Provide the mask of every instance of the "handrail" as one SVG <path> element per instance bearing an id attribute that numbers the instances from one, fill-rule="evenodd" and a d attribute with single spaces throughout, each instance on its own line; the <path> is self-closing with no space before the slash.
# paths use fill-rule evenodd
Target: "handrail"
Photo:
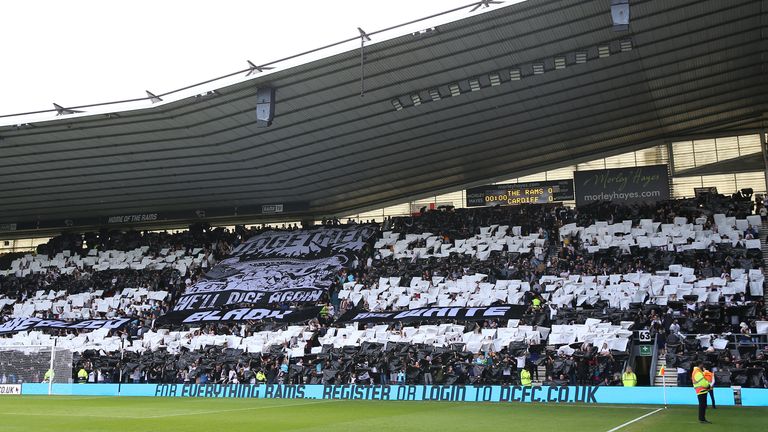
<path id="1" fill-rule="evenodd" d="M 738 344 L 742 341 L 738 340 L 742 337 L 753 338 L 761 338 L 766 340 L 766 342 L 749 342 L 748 345 L 768 345 L 768 334 L 760 333 L 750 333 L 746 334 L 738 333 L 723 334 L 711 333 L 677 333 L 684 339 L 695 339 L 699 336 L 704 335 L 709 335 L 713 336 L 717 338 L 727 339 L 729 344 Z"/>
<path id="2" fill-rule="evenodd" d="M 654 338 L 652 353 L 652 358 L 650 368 L 649 386 L 655 386 L 655 379 L 658 363 L 658 342 L 659 334 L 657 333 Z"/>
<path id="3" fill-rule="evenodd" d="M 634 333 L 632 337 L 629 341 L 629 350 L 628 348 L 629 355 L 627 359 L 624 363 L 622 370 L 622 375 L 626 370 L 627 366 L 631 366 L 634 371 L 636 354 L 635 351 L 635 342 L 636 338 Z"/>

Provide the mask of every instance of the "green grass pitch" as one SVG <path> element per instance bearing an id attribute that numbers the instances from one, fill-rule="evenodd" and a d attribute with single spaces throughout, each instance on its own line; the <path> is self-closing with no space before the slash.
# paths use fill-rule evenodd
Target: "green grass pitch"
<path id="1" fill-rule="evenodd" d="M 172 431 L 195 432 L 284 431 L 390 431 L 399 432 L 420 431 L 518 431 L 555 432 L 608 431 L 660 408 L 651 406 L 603 405 L 558 405 L 478 403 L 368 401 L 320 400 L 285 400 L 126 397 L 2 396 L 0 400 L 0 430 L 7 432 L 79 431 L 84 432 L 159 432 Z M 622 432 L 641 431 L 764 431 L 768 420 L 768 408 L 724 407 L 707 411 L 712 425 L 699 425 L 696 407 L 669 407 L 618 429 Z"/>

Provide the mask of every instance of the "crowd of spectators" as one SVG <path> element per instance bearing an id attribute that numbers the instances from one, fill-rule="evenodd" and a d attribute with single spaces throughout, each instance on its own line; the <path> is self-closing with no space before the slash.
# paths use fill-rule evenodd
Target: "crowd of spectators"
<path id="1" fill-rule="evenodd" d="M 682 253 L 652 248 L 627 254 L 616 248 L 589 254 L 578 237 L 558 238 L 558 228 L 574 222 L 583 227 L 597 222 L 649 219 L 670 224 L 678 217 L 711 219 L 716 212 L 742 219 L 756 210 L 752 202 L 734 197 L 709 197 L 630 206 L 599 203 L 577 209 L 554 205 L 454 209 L 449 207 L 382 221 L 381 232 L 392 231 L 401 235 L 431 233 L 448 243 L 476 237 L 484 226 L 520 227 L 522 235 L 535 234 L 543 245 L 527 253 L 492 251 L 487 258 L 461 253 L 423 259 L 383 257 L 372 247 L 364 249 L 348 267 L 340 271 L 325 300 L 325 315 L 307 324 L 313 335 L 302 347 L 296 340 L 257 354 L 217 345 L 171 353 L 164 348 L 120 354 L 86 351 L 75 355 L 73 379 L 83 367 L 93 382 L 122 382 L 313 383 L 423 383 L 428 384 L 519 383 L 522 369 L 528 369 L 537 381 L 556 384 L 617 385 L 630 353 L 578 342 L 564 350 L 545 344 L 512 344 L 498 351 L 470 352 L 461 344 L 439 347 L 421 344 L 364 342 L 343 347 L 321 346 L 319 340 L 346 312 L 368 308 L 363 300 L 357 304 L 338 295 L 350 281 L 369 289 L 382 278 L 397 277 L 406 288 L 414 277 L 429 281 L 436 277 L 454 280 L 478 274 L 486 275 L 486 282 L 515 279 L 529 283 L 531 288 L 520 301 L 529 307 L 520 324 L 548 328 L 554 325 L 583 324 L 588 318 L 610 323 L 632 322 L 630 330 L 650 329 L 660 349 L 665 352 L 668 366 L 687 370 L 694 358 L 703 357 L 717 365 L 718 385 L 735 384 L 756 387 L 768 386 L 766 379 L 765 336 L 756 336 L 757 322 L 765 320 L 763 298 L 744 293 L 712 303 L 686 299 L 663 306 L 635 303 L 626 308 L 611 307 L 605 300 L 589 305 L 556 306 L 547 302 L 542 276 L 597 276 L 652 272 L 677 264 L 694 269 L 697 278 L 728 276 L 733 269 L 762 269 L 762 253 L 735 246 Z M 298 226 L 223 229 L 197 224 L 180 233 L 103 231 L 98 233 L 60 235 L 37 249 L 52 258 L 63 250 L 84 257 L 92 250 L 131 250 L 147 246 L 146 256 L 156 257 L 164 249 L 188 253 L 201 248 L 205 264 L 190 266 L 183 274 L 175 268 L 103 270 L 81 268 L 70 274 L 59 274 L 54 268 L 40 273 L 0 275 L 0 296 L 22 302 L 42 289 L 72 293 L 103 291 L 106 297 L 129 287 L 169 292 L 168 298 L 151 309 L 133 315 L 130 326 L 114 333 L 129 342 L 156 328 L 156 319 L 168 311 L 175 299 L 243 241 L 263 231 L 278 229 L 295 230 Z M 279 327 L 275 323 L 211 324 L 195 331 L 246 336 L 254 331 Z M 730 334 L 745 335 L 722 350 L 702 343 L 698 335 Z M 505 323 L 490 321 L 464 324 L 468 332 L 491 328 Z M 37 312 L 40 318 L 58 318 L 52 310 Z M 750 226 L 743 236 L 756 238 L 760 232 Z M 11 303 L 3 309 L 1 321 L 11 317 Z M 304 356 L 288 355 L 297 348 L 304 348 Z M 323 225 L 340 225 L 339 219 L 329 219 Z M 94 317 L 108 317 L 106 312 L 95 312 Z M 417 242 L 411 248 L 427 247 Z M 61 329 L 60 334 L 75 332 Z M 25 379 L 39 380 L 37 375 Z"/>

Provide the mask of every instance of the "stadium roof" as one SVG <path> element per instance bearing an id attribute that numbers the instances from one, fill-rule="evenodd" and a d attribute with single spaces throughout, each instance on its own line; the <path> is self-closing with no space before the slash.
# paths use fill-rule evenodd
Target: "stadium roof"
<path id="1" fill-rule="evenodd" d="M 602 0 L 531 0 L 440 26 L 433 30 L 373 44 L 365 49 L 365 96 L 361 97 L 361 51 L 355 50 L 220 89 L 213 95 L 185 99 L 152 108 L 0 128 L 0 224 L 43 221 L 46 226 L 80 225 L 95 218 L 153 213 L 179 219 L 194 218 L 194 210 L 206 210 L 206 216 L 238 217 L 277 210 L 260 205 L 284 204 L 284 212 L 309 217 L 342 214 L 539 171 L 662 143 L 675 137 L 713 132 L 754 130 L 766 124 L 768 0 L 697 1 L 632 1 L 629 31 L 614 31 L 609 2 Z M 277 89 L 275 120 L 270 128 L 256 128 L 256 91 L 260 86 Z M 439 91 L 440 100 L 433 100 L 432 89 Z"/>
<path id="2" fill-rule="evenodd" d="M 698 166 L 694 168 L 674 172 L 676 177 L 698 176 L 752 172 L 762 171 L 765 170 L 765 163 L 762 152 L 758 152 Z"/>

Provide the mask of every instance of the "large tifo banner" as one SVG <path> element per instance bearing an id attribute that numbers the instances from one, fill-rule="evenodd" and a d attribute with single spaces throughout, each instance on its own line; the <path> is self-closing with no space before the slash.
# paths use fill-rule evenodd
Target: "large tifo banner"
<path id="1" fill-rule="evenodd" d="M 640 167 L 583 171 L 574 171 L 575 198 L 577 207 L 601 201 L 608 201 L 620 203 L 654 202 L 669 199 L 670 194 L 668 170 L 666 165 L 653 165 Z"/>
<path id="2" fill-rule="evenodd" d="M 252 305 L 260 307 L 274 307 L 280 303 L 304 303 L 315 304 L 330 287 L 337 272 L 352 263 L 355 253 L 360 252 L 376 232 L 376 227 L 364 225 L 339 227 L 326 227 L 309 230 L 285 231 L 270 231 L 254 236 L 234 249 L 231 255 L 212 268 L 202 280 L 187 289 L 174 305 L 173 312 L 184 312 L 228 308 L 238 305 Z"/>
<path id="3" fill-rule="evenodd" d="M 531 387 L 488 385 L 363 385 L 347 384 L 331 385 L 227 384 L 52 384 L 52 395 L 105 396 L 134 396 L 275 399 L 327 400 L 436 401 L 565 404 L 579 403 L 588 404 L 648 404 L 697 405 L 697 398 L 692 387 L 627 387 L 581 386 L 535 386 Z M 747 406 L 768 406 L 768 389 L 742 389 L 742 405 Z M 735 406 L 734 393 L 730 387 L 716 388 L 718 405 Z M 48 384 L 22 384 L 21 395 L 48 395 Z"/>
<path id="4" fill-rule="evenodd" d="M 130 322 L 129 318 L 109 319 L 99 319 L 72 321 L 51 320 L 32 317 L 28 318 L 16 318 L 0 324 L 0 334 L 32 330 L 65 329 L 93 330 L 104 329 L 118 329 L 124 326 Z"/>

